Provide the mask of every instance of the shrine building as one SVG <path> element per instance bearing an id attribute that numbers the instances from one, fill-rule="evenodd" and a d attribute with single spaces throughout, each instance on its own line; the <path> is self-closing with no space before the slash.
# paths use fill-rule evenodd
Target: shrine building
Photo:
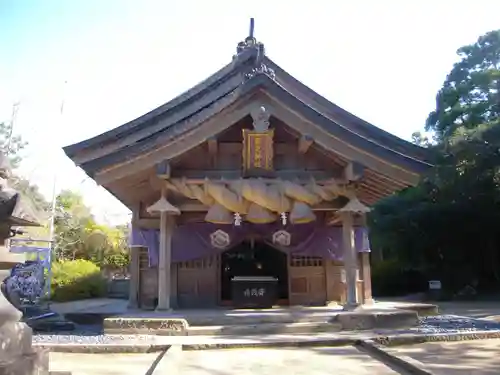
<path id="1" fill-rule="evenodd" d="M 64 148 L 65 153 L 92 178 L 111 193 L 132 211 L 130 250 L 131 254 L 130 308 L 166 310 L 173 308 L 253 307 L 281 305 L 323 305 L 337 302 L 348 308 L 372 302 L 368 236 L 365 216 L 375 202 L 419 181 L 420 175 L 431 166 L 425 150 L 378 128 L 332 103 L 300 82 L 269 58 L 251 30 L 250 36 L 238 44 L 236 53 L 225 67 L 176 98 L 144 115 L 112 130 Z"/>

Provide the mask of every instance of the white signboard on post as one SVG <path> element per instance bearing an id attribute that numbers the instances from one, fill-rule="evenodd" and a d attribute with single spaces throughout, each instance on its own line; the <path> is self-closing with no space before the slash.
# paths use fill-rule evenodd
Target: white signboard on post
<path id="1" fill-rule="evenodd" d="M 427 283 L 429 283 L 429 289 L 432 290 L 441 290 L 441 281 L 439 280 L 431 280 Z"/>

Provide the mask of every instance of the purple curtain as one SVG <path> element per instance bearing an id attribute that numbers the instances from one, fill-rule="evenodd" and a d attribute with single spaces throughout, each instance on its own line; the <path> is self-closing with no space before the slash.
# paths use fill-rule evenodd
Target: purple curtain
<path id="1" fill-rule="evenodd" d="M 187 261 L 205 257 L 215 253 L 224 251 L 241 242 L 250 234 L 258 234 L 268 243 L 273 244 L 273 235 L 276 231 L 285 230 L 290 234 L 290 245 L 282 247 L 294 255 L 323 257 L 342 261 L 342 227 L 319 226 L 315 223 L 283 226 L 280 222 L 269 224 L 254 224 L 244 223 L 240 226 L 228 225 L 220 225 L 208 223 L 192 223 L 179 226 L 175 229 L 172 239 L 172 262 L 179 262 Z M 159 229 L 143 229 L 133 228 L 130 237 L 130 246 L 143 246 L 148 248 L 150 266 L 156 266 L 158 262 L 159 240 Z M 354 228 L 355 236 L 355 247 L 358 252 L 370 252 L 367 228 L 361 227 Z M 224 249 L 217 248 L 212 245 L 211 235 L 220 229 L 227 235 L 229 242 Z"/>

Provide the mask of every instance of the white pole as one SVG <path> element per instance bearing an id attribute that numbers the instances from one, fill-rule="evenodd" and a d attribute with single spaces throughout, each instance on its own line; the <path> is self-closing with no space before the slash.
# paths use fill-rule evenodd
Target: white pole
<path id="1" fill-rule="evenodd" d="M 49 224 L 49 246 L 47 278 L 47 292 L 49 303 L 50 305 L 51 291 L 51 281 L 52 277 L 51 273 L 52 253 L 55 248 L 55 227 L 56 205 L 56 188 L 57 176 L 56 171 L 54 171 L 53 180 L 52 199 L 51 208 L 51 212 Z M 62 126 L 65 100 L 65 92 L 67 81 L 64 82 L 64 88 L 60 108 L 60 121 Z"/>
<path id="2" fill-rule="evenodd" d="M 49 224 L 49 242 L 48 246 L 49 250 L 47 260 L 47 292 L 49 304 L 50 304 L 51 292 L 51 281 L 52 277 L 51 273 L 52 253 L 54 251 L 55 247 L 54 235 L 55 229 L 56 202 L 56 174 L 54 173 L 52 196 L 51 212 Z"/>

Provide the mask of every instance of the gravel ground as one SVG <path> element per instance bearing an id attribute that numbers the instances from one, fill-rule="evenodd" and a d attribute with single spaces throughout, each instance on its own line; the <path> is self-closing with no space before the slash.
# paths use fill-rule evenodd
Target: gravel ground
<path id="1" fill-rule="evenodd" d="M 102 327 L 98 325 L 79 325 L 74 331 L 68 332 L 34 333 L 33 338 L 33 343 L 57 343 L 61 344 L 68 343 L 91 344 L 118 344 L 126 342 L 138 342 L 146 344 L 152 344 L 156 342 L 156 336 L 152 335 L 104 335 L 102 332 Z M 479 331 L 500 330 L 500 323 L 452 315 L 435 316 L 422 318 L 419 326 L 406 330 L 398 330 L 393 333 L 416 333 L 425 334 L 446 333 L 469 332 Z"/>
<path id="2" fill-rule="evenodd" d="M 450 315 L 439 315 L 437 316 L 431 316 L 420 319 L 420 326 L 412 330 L 421 333 L 443 333 L 466 332 L 481 331 L 500 330 L 500 323 L 460 316 Z"/>
<path id="3" fill-rule="evenodd" d="M 122 344 L 130 341 L 136 343 L 152 344 L 156 342 L 154 335 L 107 335 L 103 334 L 101 325 L 78 325 L 76 329 L 70 332 L 46 332 L 34 333 L 32 343 L 46 343 L 63 344 L 67 343 L 86 344 Z"/>

